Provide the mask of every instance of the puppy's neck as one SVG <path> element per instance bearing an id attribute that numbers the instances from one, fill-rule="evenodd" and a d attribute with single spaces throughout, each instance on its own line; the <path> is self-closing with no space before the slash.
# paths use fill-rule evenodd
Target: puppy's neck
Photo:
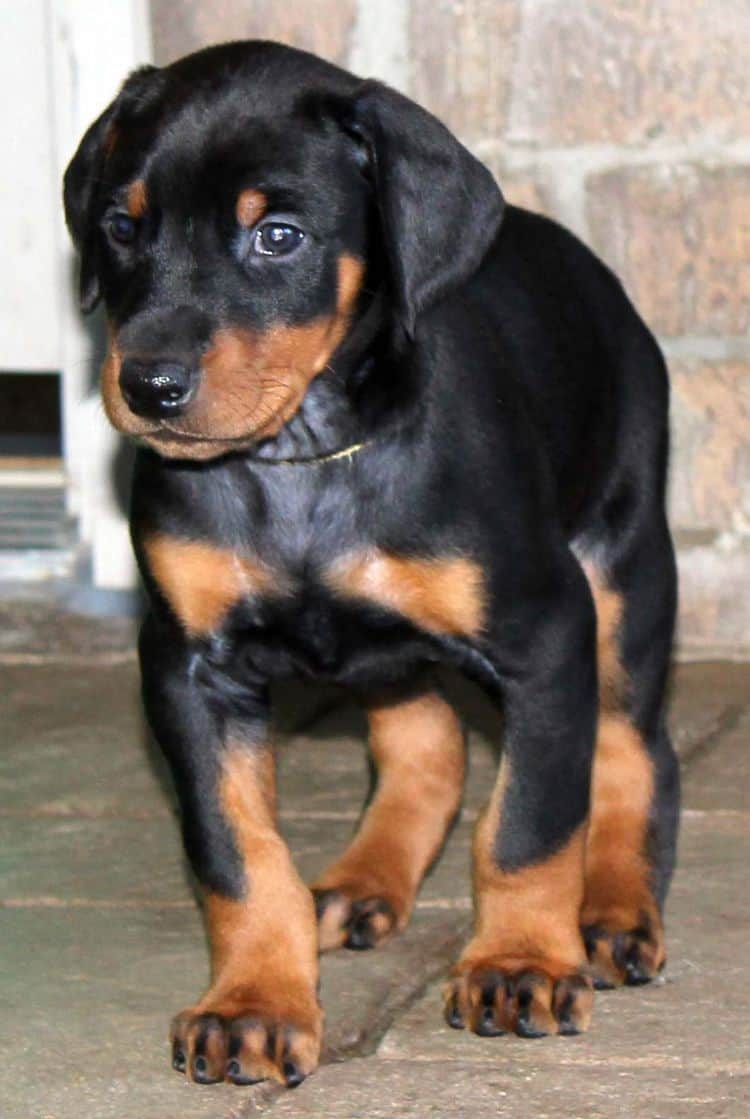
<path id="1" fill-rule="evenodd" d="M 388 345 L 385 339 L 386 301 L 382 293 L 376 293 L 353 326 L 327 369 L 312 382 L 298 411 L 276 436 L 263 442 L 251 453 L 254 459 L 265 462 L 314 462 L 366 445 L 376 437 L 384 415 L 389 410 L 388 387 L 392 379 L 383 370 L 389 365 Z"/>

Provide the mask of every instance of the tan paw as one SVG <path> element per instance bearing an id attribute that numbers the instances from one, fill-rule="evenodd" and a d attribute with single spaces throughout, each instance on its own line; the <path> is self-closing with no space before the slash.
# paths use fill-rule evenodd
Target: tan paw
<path id="1" fill-rule="evenodd" d="M 376 947 L 389 937 L 397 928 L 402 927 L 392 903 L 382 896 L 358 896 L 356 890 L 341 888 L 312 888 L 318 922 L 319 950 L 325 951 L 341 947 L 357 950 L 364 950 Z"/>
<path id="2" fill-rule="evenodd" d="M 592 981 L 580 970 L 568 970 L 544 960 L 497 957 L 488 957 L 470 962 L 459 963 L 444 990 L 445 1018 L 452 1028 L 468 1028 L 480 1036 L 496 1036 L 510 1031 L 523 1038 L 537 1038 L 550 1034 L 573 1035 L 585 1031 L 590 1023 L 593 1001 Z"/>
<path id="3" fill-rule="evenodd" d="M 249 992 L 246 997 L 234 992 L 230 1000 L 217 1000 L 214 1006 L 207 997 L 198 1007 L 183 1011 L 173 1019 L 171 1034 L 173 1067 L 197 1084 L 213 1084 L 224 1080 L 240 1086 L 271 1079 L 294 1088 L 317 1067 L 321 1043 L 323 1015 L 316 1003 L 309 1004 L 300 1011 L 299 1000 L 285 1010 L 280 1006 L 272 1007 Z"/>
<path id="4" fill-rule="evenodd" d="M 588 956 L 590 968 L 597 989 L 608 989 L 622 985 L 635 986 L 645 984 L 656 978 L 664 967 L 666 959 L 662 926 L 658 917 L 649 917 L 645 913 L 639 922 L 627 922 L 624 928 L 622 921 L 608 920 L 606 916 L 586 924 L 581 930 Z"/>

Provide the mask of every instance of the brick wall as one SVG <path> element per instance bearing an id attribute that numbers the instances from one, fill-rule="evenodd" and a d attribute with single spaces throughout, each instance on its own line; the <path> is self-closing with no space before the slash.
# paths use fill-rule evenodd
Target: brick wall
<path id="1" fill-rule="evenodd" d="M 557 217 L 581 236 L 613 266 L 664 346 L 672 373 L 674 451 L 669 501 L 681 568 L 680 650 L 685 656 L 750 653 L 750 3 L 745 0 L 289 0 L 152 0 L 156 57 L 162 62 L 209 42 L 242 37 L 276 38 L 317 52 L 366 76 L 377 76 L 402 89 L 440 116 L 492 169 L 511 200 Z"/>

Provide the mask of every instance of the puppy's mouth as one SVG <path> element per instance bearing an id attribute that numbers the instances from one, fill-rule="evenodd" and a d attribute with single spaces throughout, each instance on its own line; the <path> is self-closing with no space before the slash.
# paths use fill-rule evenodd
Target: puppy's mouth
<path id="1" fill-rule="evenodd" d="M 191 457 L 205 459 L 219 456 L 234 450 L 249 449 L 258 441 L 258 437 L 253 433 L 235 436 L 223 436 L 200 432 L 187 432 L 176 428 L 167 423 L 163 422 L 149 430 L 136 433 L 127 432 L 140 443 L 150 447 L 166 457 Z M 178 453 L 181 448 L 184 452 L 182 456 Z"/>

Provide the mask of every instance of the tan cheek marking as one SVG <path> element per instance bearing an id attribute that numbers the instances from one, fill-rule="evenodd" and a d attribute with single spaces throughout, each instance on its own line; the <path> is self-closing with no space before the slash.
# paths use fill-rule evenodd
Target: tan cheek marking
<path id="1" fill-rule="evenodd" d="M 327 572 L 326 582 L 338 594 L 365 599 L 404 615 L 425 630 L 477 636 L 482 629 L 485 616 L 485 591 L 482 571 L 476 563 L 462 557 L 418 559 L 394 556 L 375 549 L 340 558 Z"/>
<path id="2" fill-rule="evenodd" d="M 101 389 L 104 407 L 110 422 L 117 426 L 120 407 L 124 405 L 119 390 L 119 380 L 122 358 L 117 339 L 111 329 L 109 333 L 107 353 L 101 369 Z"/>
<path id="3" fill-rule="evenodd" d="M 235 212 L 237 223 L 246 228 L 252 227 L 265 213 L 267 209 L 267 199 L 263 192 L 249 188 L 242 191 L 238 196 L 235 208 Z"/>
<path id="4" fill-rule="evenodd" d="M 365 267 L 363 260 L 347 254 L 341 254 L 338 265 L 338 293 L 337 308 L 339 315 L 348 316 L 352 311 L 364 279 Z"/>
<path id="5" fill-rule="evenodd" d="M 190 635 L 206 634 L 215 630 L 232 607 L 243 598 L 254 595 L 279 592 L 280 584 L 266 567 L 249 559 L 202 542 L 178 539 L 158 533 L 145 541 L 144 548 L 151 573 L 177 616 Z"/>
<path id="6" fill-rule="evenodd" d="M 130 411 L 121 393 L 119 382 L 122 360 L 122 355 L 114 326 L 109 325 L 108 330 L 108 350 L 101 368 L 101 392 L 104 409 L 111 424 L 118 430 L 126 434 L 137 435 L 148 430 L 148 423 Z"/>
<path id="7" fill-rule="evenodd" d="M 127 192 L 127 211 L 131 218 L 138 219 L 142 218 L 146 212 L 147 206 L 147 197 L 145 183 L 141 178 L 131 183 Z"/>
<path id="8" fill-rule="evenodd" d="M 275 435 L 295 414 L 312 380 L 321 373 L 347 332 L 364 273 L 364 262 L 345 254 L 340 260 L 336 312 L 301 326 L 274 327 L 263 333 L 237 328 L 226 328 L 215 333 L 210 349 L 203 359 L 203 385 L 198 406 L 203 425 L 228 438 L 246 435 L 261 439 Z"/>

